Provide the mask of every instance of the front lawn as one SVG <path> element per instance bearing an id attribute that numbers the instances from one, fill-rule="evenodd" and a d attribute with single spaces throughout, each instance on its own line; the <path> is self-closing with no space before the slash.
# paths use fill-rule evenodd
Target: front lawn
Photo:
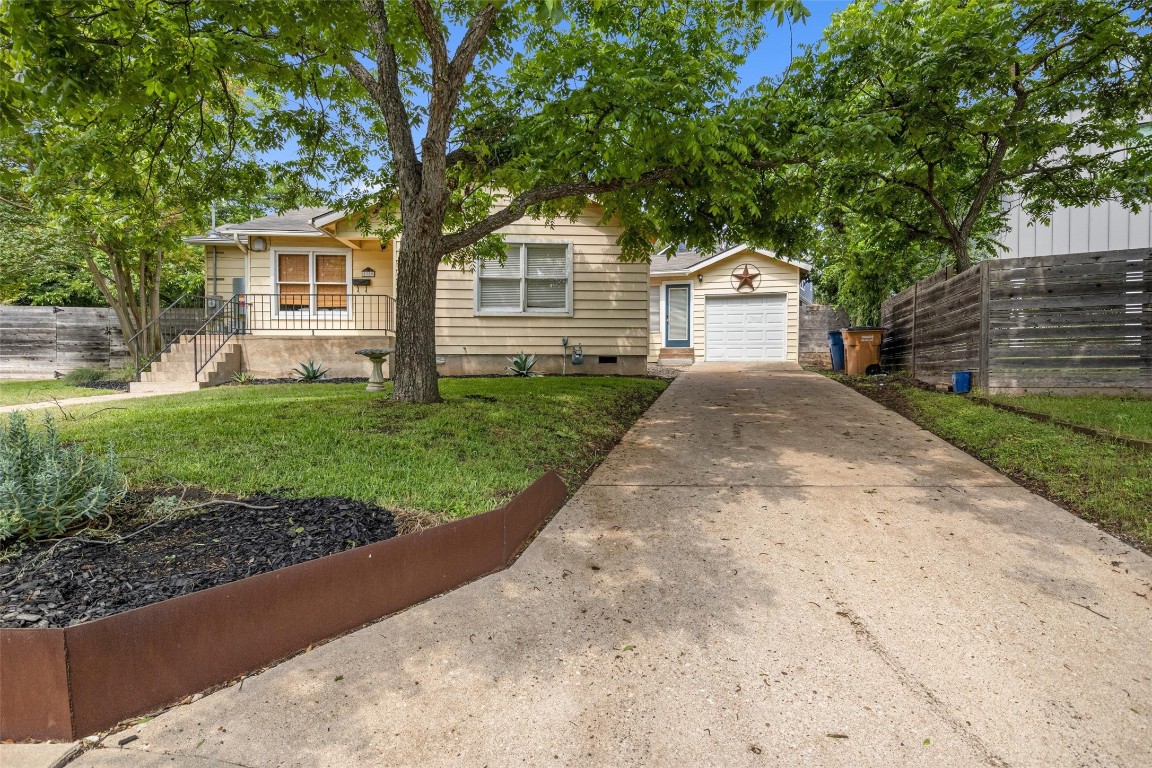
<path id="1" fill-rule="evenodd" d="M 1148 440 L 1152 440 L 1152 398 L 1091 395 L 1063 396 L 1043 395 L 1031 395 L 1015 396 L 997 395 L 991 397 L 991 401 L 1049 415 L 1057 419 L 1079 425 L 1103 430 L 1119 436 Z"/>
<path id="2" fill-rule="evenodd" d="M 580 482 L 668 384 L 652 379 L 605 377 L 544 377 L 527 379 L 502 378 L 442 379 L 443 404 L 433 405 L 396 404 L 383 393 L 366 393 L 363 384 L 296 384 L 224 387 L 188 394 L 124 401 L 119 409 L 98 411 L 86 405 L 69 409 L 78 419 L 59 423 L 62 435 L 95 446 L 114 445 L 134 486 L 185 484 L 236 495 L 267 492 L 294 497 L 342 496 L 396 509 L 420 510 L 455 518 L 490 510 L 523 489 L 548 469 L 556 469 L 571 488 Z"/>
<path id="3" fill-rule="evenodd" d="M 96 395 L 115 394 L 114 390 L 97 389 L 69 385 L 62 380 L 27 380 L 5 381 L 0 380 L 0 406 L 17 405 L 47 402 L 57 399 L 84 397 Z"/>
<path id="4" fill-rule="evenodd" d="M 881 379 L 833 375 L 837 379 L 902 414 L 1034 490 L 1110 530 L 1138 541 L 1147 550 L 1152 551 L 1152 452 L 1125 445 L 994 408 L 962 396 L 924 390 L 893 376 Z"/>

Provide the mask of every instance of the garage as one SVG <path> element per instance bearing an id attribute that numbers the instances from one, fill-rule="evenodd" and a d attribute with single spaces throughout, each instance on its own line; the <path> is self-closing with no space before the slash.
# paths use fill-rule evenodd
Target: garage
<path id="1" fill-rule="evenodd" d="M 705 359 L 709 361 L 778 361 L 787 359 L 787 297 L 783 294 L 754 294 L 752 295 L 707 296 L 705 306 Z"/>

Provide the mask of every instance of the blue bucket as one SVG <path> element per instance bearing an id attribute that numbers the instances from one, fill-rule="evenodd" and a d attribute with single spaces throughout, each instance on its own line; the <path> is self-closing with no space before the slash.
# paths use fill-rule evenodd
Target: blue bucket
<path id="1" fill-rule="evenodd" d="M 966 394 L 970 392 L 971 388 L 971 371 L 957 371 L 952 373 L 952 388 L 955 393 L 962 394 Z"/>
<path id="2" fill-rule="evenodd" d="M 845 367 L 845 352 L 842 334 L 839 330 L 828 331 L 828 341 L 833 371 L 843 371 Z"/>

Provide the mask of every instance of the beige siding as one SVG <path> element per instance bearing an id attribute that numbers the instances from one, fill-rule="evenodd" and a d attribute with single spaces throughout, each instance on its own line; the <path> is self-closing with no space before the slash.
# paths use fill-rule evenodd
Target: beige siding
<path id="1" fill-rule="evenodd" d="M 441 266 L 437 294 L 437 353 L 444 355 L 511 355 L 521 351 L 533 354 L 559 354 L 561 336 L 568 336 L 572 344 L 582 344 L 586 355 L 647 355 L 649 342 L 649 310 L 648 265 L 620 263 L 619 228 L 600 224 L 601 211 L 593 206 L 574 222 L 558 221 L 551 226 L 542 220 L 526 219 L 501 230 L 500 234 L 573 244 L 573 316 L 540 315 L 476 316 L 474 309 L 474 271 Z M 335 238 L 268 236 L 268 250 L 244 255 L 237 247 L 218 248 L 219 294 L 231 295 L 232 277 L 245 277 L 249 294 L 273 294 L 272 261 L 274 251 L 292 248 L 349 250 L 347 244 Z M 352 252 L 352 273 L 355 278 L 368 265 L 377 272 L 368 293 L 394 296 L 395 276 L 394 245 L 365 238 L 342 221 L 336 233 L 363 246 Z M 211 275 L 211 248 L 206 255 L 207 275 Z"/>
<path id="2" fill-rule="evenodd" d="M 702 282 L 698 277 L 700 273 L 694 272 L 689 276 L 653 275 L 650 282 L 653 287 L 660 287 L 665 283 L 691 281 L 693 288 L 692 335 L 696 361 L 706 360 L 705 307 L 707 296 L 735 295 L 731 277 L 732 269 L 741 264 L 754 264 L 761 272 L 761 281 L 756 293 L 761 294 L 785 294 L 787 298 L 787 360 L 798 361 L 799 313 L 799 289 L 800 273 L 799 268 L 752 251 L 744 251 L 704 269 Z M 656 361 L 662 345 L 662 334 L 659 325 L 653 325 L 648 347 L 649 360 Z M 660 302 L 659 291 L 652 293 L 651 301 Z M 653 312 L 659 314 L 658 304 Z"/>
<path id="3" fill-rule="evenodd" d="M 205 250 L 205 264 L 206 290 L 209 295 L 232 296 L 233 278 L 244 278 L 246 274 L 244 255 L 240 249 L 234 246 L 215 246 L 216 252 L 214 259 L 212 246 L 207 246 Z M 216 278 L 215 287 L 213 281 L 214 273 Z"/>
<path id="4" fill-rule="evenodd" d="M 573 244 L 573 316 L 538 315 L 476 316 L 474 305 L 474 271 L 444 266 L 439 270 L 437 298 L 437 352 L 444 355 L 510 355 L 523 351 L 530 354 L 559 354 L 561 336 L 568 336 L 572 344 L 581 344 L 587 355 L 646 355 L 648 342 L 648 265 L 619 263 L 618 228 L 599 224 L 600 212 L 592 207 L 575 222 L 557 221 L 550 228 L 545 221 L 526 219 L 503 229 L 498 233 Z"/>

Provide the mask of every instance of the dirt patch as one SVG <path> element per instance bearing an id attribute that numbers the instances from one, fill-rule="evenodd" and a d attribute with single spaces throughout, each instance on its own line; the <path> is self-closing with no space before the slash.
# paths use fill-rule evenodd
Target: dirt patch
<path id="1" fill-rule="evenodd" d="M 0 565 L 0 627 L 66 627 L 396 536 L 394 514 L 381 507 L 343 498 L 286 499 L 265 495 L 247 497 L 243 506 L 229 503 L 210 504 L 183 516 L 146 522 L 141 512 L 151 499 L 138 494 L 129 501 L 139 510 L 96 538 L 87 534 L 35 545 Z"/>

